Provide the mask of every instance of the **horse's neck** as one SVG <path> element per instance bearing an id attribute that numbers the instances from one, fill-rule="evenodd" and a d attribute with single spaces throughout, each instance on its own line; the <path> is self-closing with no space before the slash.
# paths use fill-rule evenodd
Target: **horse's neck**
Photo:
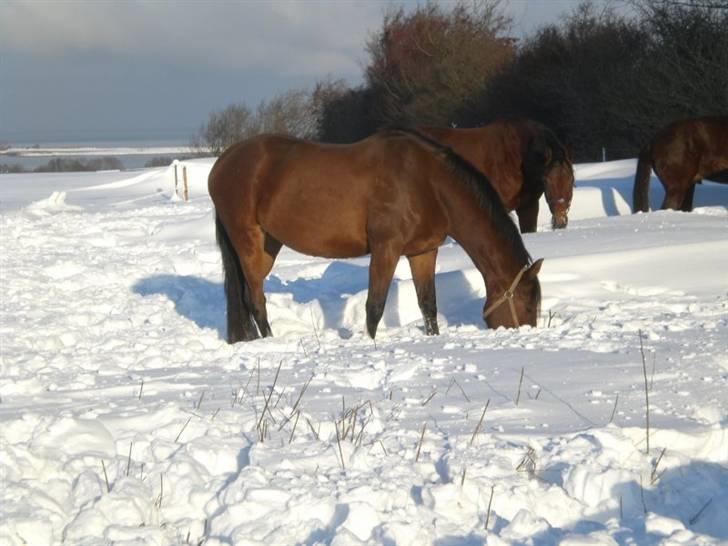
<path id="1" fill-rule="evenodd" d="M 478 202 L 479 198 L 472 192 L 464 188 L 460 191 L 452 192 L 444 200 L 448 209 L 450 229 L 450 234 L 468 254 L 489 285 L 496 283 L 500 284 L 513 277 L 524 264 L 518 263 L 517 255 L 513 251 L 511 242 L 486 211 Z"/>

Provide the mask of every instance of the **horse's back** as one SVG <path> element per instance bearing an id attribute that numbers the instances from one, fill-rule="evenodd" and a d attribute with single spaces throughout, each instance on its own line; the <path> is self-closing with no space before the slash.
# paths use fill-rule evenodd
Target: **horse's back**
<path id="1" fill-rule="evenodd" d="M 305 254 L 343 258 L 363 255 L 370 251 L 369 238 L 373 230 L 402 231 L 405 238 L 423 219 L 407 218 L 406 210 L 422 210 L 436 200 L 430 191 L 427 164 L 431 157 L 422 146 L 406 135 L 399 138 L 384 134 L 377 134 L 354 144 L 325 144 L 277 136 L 260 136 L 233 146 L 221 156 L 210 174 L 209 189 L 218 213 L 228 223 L 233 222 L 248 229 L 261 229 L 285 245 Z"/>

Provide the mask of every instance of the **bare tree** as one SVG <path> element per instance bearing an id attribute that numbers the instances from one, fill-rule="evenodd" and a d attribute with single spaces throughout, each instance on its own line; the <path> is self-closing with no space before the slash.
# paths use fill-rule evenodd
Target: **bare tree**
<path id="1" fill-rule="evenodd" d="M 203 124 L 199 131 L 199 143 L 208 148 L 213 155 L 219 155 L 229 146 L 234 143 L 257 133 L 257 123 L 249 108 L 244 104 L 232 104 L 219 111 L 212 112 L 209 116 L 207 123 Z"/>
<path id="2" fill-rule="evenodd" d="M 317 113 L 311 93 L 305 90 L 298 89 L 284 92 L 267 101 L 261 101 L 254 112 L 245 104 L 233 104 L 210 114 L 207 122 L 201 126 L 197 138 L 192 144 L 193 149 L 206 149 L 214 155 L 219 155 L 228 147 L 237 142 L 261 133 L 281 133 L 303 138 L 315 138 L 318 124 Z"/>

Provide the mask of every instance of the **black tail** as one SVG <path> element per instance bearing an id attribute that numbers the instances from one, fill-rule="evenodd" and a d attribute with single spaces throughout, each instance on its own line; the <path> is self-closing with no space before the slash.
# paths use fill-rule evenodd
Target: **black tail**
<path id="1" fill-rule="evenodd" d="M 252 319 L 250 307 L 247 302 L 247 283 L 235 249 L 220 219 L 216 214 L 216 230 L 217 242 L 221 252 L 224 276 L 224 287 L 227 303 L 227 341 L 231 344 L 241 341 L 249 341 L 258 337 L 257 329 Z"/>
<path id="2" fill-rule="evenodd" d="M 640 211 L 645 212 L 649 212 L 649 190 L 652 167 L 651 152 L 651 148 L 649 144 L 642 148 L 639 155 L 634 182 L 633 193 L 633 210 L 635 213 Z"/>

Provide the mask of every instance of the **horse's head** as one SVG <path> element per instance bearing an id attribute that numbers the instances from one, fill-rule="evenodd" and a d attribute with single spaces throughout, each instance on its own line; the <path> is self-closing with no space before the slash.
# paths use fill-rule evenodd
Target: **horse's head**
<path id="1" fill-rule="evenodd" d="M 541 297 L 540 283 L 537 277 L 544 259 L 539 259 L 529 266 L 524 266 L 513 279 L 506 281 L 511 285 L 498 286 L 495 281 L 487 283 L 487 296 L 483 312 L 483 317 L 489 328 L 508 327 L 519 327 L 523 325 L 536 326 L 540 309 Z"/>
<path id="2" fill-rule="evenodd" d="M 565 150 L 557 157 L 552 157 L 545 167 L 544 174 L 544 187 L 546 200 L 552 215 L 552 227 L 556 229 L 566 228 L 568 221 L 568 213 L 572 199 L 574 183 L 574 177 L 572 164 Z"/>

